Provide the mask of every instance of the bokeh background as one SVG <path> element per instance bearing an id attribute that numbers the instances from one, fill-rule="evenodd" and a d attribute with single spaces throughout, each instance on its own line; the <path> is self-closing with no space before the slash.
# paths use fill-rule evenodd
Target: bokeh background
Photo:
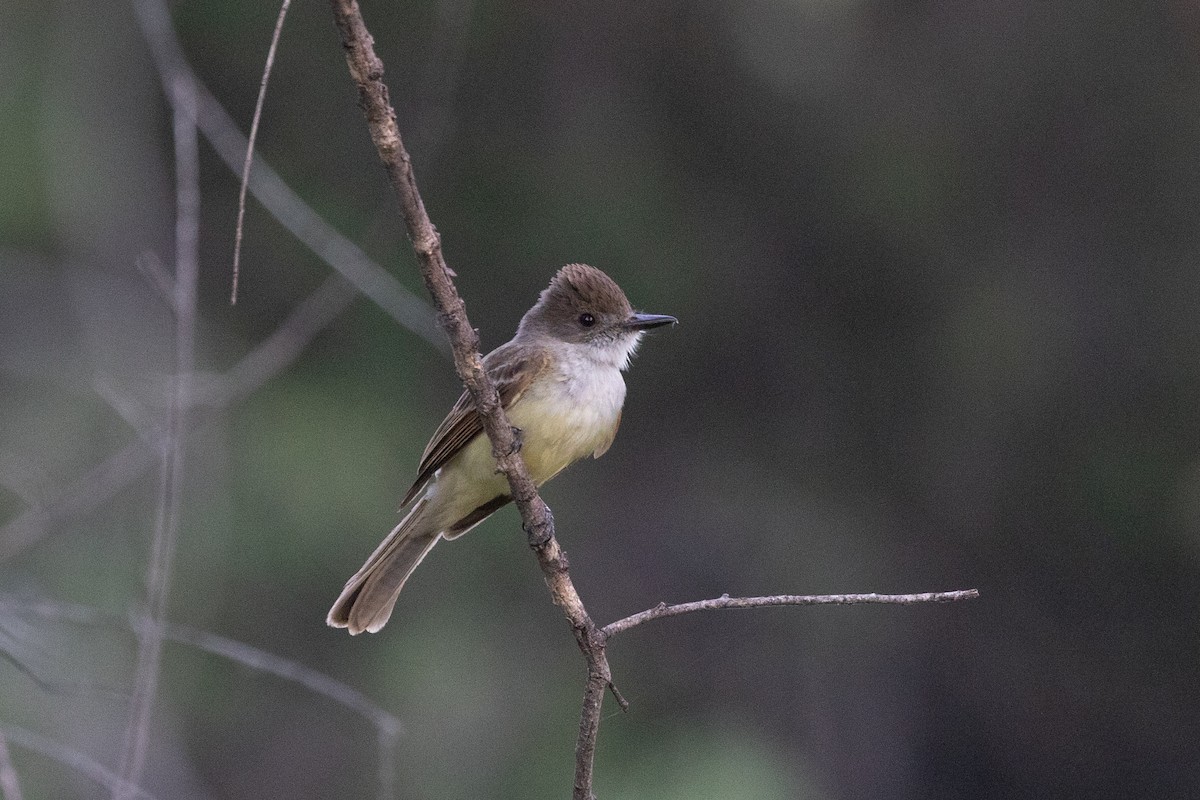
<path id="1" fill-rule="evenodd" d="M 485 348 L 503 342 L 559 264 L 583 260 L 609 271 L 642 310 L 678 315 L 681 326 L 652 335 L 634 364 L 621 436 L 607 456 L 568 471 L 545 491 L 588 609 L 603 623 L 656 604 L 721 595 L 980 588 L 982 599 L 960 605 L 789 609 L 695 615 L 635 629 L 609 649 L 630 713 L 607 706 L 597 754 L 600 798 L 1103 798 L 1200 796 L 1200 158 L 1200 15 L 1195 4 L 781 0 L 592 3 L 367 0 L 365 8 L 427 203 Z M 511 507 L 462 540 L 438 547 L 410 582 L 386 630 L 354 639 L 323 624 L 342 584 L 391 526 L 426 439 L 461 390 L 425 307 L 418 271 L 356 103 L 328 6 L 297 2 L 286 22 L 258 151 L 307 209 L 256 170 L 256 184 L 285 220 L 250 199 L 239 304 L 227 304 L 238 182 L 218 151 L 237 153 L 210 95 L 247 131 L 277 7 L 245 2 L 8 2 L 0 8 L 0 725 L 24 798 L 108 796 L 91 767 L 119 768 L 156 519 L 176 324 L 151 275 L 175 271 L 175 154 L 164 77 L 191 68 L 200 82 L 201 243 L 196 369 L 165 645 L 142 789 L 158 798 L 330 798 L 390 793 L 402 798 L 567 797 L 584 669 L 570 633 L 550 601 Z M 359 711 L 264 667 L 313 669 L 309 683 L 355 689 Z"/>

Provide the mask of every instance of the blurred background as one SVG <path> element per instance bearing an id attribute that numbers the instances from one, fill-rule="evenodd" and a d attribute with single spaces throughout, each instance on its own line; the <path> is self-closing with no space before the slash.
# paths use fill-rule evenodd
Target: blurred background
<path id="1" fill-rule="evenodd" d="M 614 640 L 609 658 L 631 711 L 607 703 L 598 748 L 600 798 L 1200 797 L 1200 270 L 1200 12 L 1194 4 L 773 0 L 574 4 L 445 0 L 383 4 L 363 4 L 426 201 L 485 349 L 503 343 L 559 265 L 582 260 L 607 270 L 641 310 L 678 315 L 681 325 L 652 334 L 632 367 L 622 431 L 610 453 L 566 472 L 546 490 L 580 593 L 601 623 L 656 605 L 721 595 L 980 589 L 981 600 L 940 606 L 795 608 L 696 615 L 640 627 Z M 426 440 L 461 389 L 434 323 L 394 199 L 370 143 L 327 4 L 296 3 L 287 19 L 262 123 L 237 306 L 228 305 L 240 161 L 277 7 L 239 2 L 8 2 L 0 8 L 0 783 L 6 797 L 107 797 L 124 761 L 136 685 L 157 677 L 140 788 L 158 798 L 549 798 L 569 795 L 584 665 L 509 507 L 463 540 L 439 546 L 411 579 L 385 631 L 352 639 L 323 621 L 341 586 L 391 527 Z M 176 178 L 189 150 L 164 85 L 194 89 L 199 127 L 199 285 L 195 325 L 168 300 L 176 271 Z M 178 513 L 177 535 L 158 557 L 168 623 L 159 664 L 136 669 L 156 534 Z M 195 331 L 194 372 L 175 438 L 168 431 L 179 332 Z M 163 447 L 181 463 L 178 505 L 163 490 Z"/>

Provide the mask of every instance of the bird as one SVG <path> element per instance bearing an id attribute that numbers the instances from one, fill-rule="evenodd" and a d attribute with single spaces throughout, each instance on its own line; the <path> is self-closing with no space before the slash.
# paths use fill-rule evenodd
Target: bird
<path id="1" fill-rule="evenodd" d="M 584 264 L 569 264 L 560 268 L 522 319 L 513 338 L 484 357 L 483 364 L 496 389 L 510 423 L 518 430 L 522 456 L 535 484 L 541 486 L 571 464 L 589 455 L 598 458 L 609 449 L 620 425 L 626 390 L 623 374 L 646 331 L 679 322 L 674 316 L 635 312 L 621 287 L 600 269 Z M 350 579 L 327 615 L 327 624 L 354 634 L 379 631 L 388 621 L 404 583 L 438 541 L 461 537 L 512 500 L 506 477 L 498 471 L 491 447 L 470 395 L 464 391 L 432 436 L 423 453 L 414 482 L 399 506 L 409 511 Z"/>

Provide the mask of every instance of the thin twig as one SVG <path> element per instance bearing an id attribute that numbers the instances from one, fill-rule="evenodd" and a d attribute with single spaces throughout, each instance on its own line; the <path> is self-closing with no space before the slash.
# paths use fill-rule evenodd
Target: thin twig
<path id="1" fill-rule="evenodd" d="M 358 691 L 318 671 L 299 663 L 241 642 L 187 626 L 168 624 L 164 634 L 171 640 L 193 646 L 251 668 L 301 685 L 313 692 L 331 699 L 366 718 L 376 727 L 378 740 L 378 797 L 382 800 L 392 800 L 395 796 L 395 759 L 397 739 L 402 729 L 399 719 L 370 701 Z"/>
<path id="2" fill-rule="evenodd" d="M 4 733 L 0 729 L 0 792 L 5 800 L 23 800 L 23 796 L 18 775 L 13 764 Z"/>
<path id="3" fill-rule="evenodd" d="M 142 778 L 149 741 L 150 721 L 159 683 L 163 622 L 166 617 L 168 594 L 182 505 L 187 416 L 194 363 L 199 250 L 200 202 L 198 136 L 196 124 L 196 99 L 189 81 L 177 80 L 166 84 L 173 110 L 176 176 L 176 271 L 174 279 L 175 341 L 175 387 L 163 453 L 163 470 L 152 551 L 147 570 L 149 616 L 153 622 L 140 631 L 133 697 L 120 760 L 120 784 L 113 793 L 115 800 L 129 799 Z"/>
<path id="4" fill-rule="evenodd" d="M 87 777 L 114 793 L 122 786 L 121 778 L 107 769 L 93 758 L 79 751 L 17 726 L 7 725 L 0 729 L 1 733 L 10 741 L 19 746 L 62 764 Z M 139 787 L 130 787 L 132 799 L 155 800 L 155 797 Z"/>
<path id="5" fill-rule="evenodd" d="M 255 153 L 248 190 L 273 217 L 319 258 L 339 272 L 363 294 L 406 329 L 419 336 L 443 354 L 450 354 L 446 339 L 438 327 L 433 309 L 427 303 L 405 287 L 354 243 L 342 235 L 301 199 L 261 157 Z M 197 96 L 200 130 L 232 173 L 240 174 L 249 142 L 228 112 L 196 76 L 187 61 L 171 23 L 170 13 L 164 0 L 132 0 L 143 35 L 150 47 L 159 74 L 190 82 Z"/>
<path id="6" fill-rule="evenodd" d="M 301 685 L 316 694 L 322 695 L 359 714 L 375 725 L 381 734 L 392 739 L 403 730 L 399 719 L 372 702 L 357 690 L 325 674 L 292 660 L 230 638 L 181 624 L 168 623 L 164 628 L 165 637 L 175 642 L 188 645 L 258 671 Z"/>
<path id="7" fill-rule="evenodd" d="M 367 119 L 370 134 L 398 199 L 409 235 L 422 269 L 423 277 L 439 311 L 439 318 L 451 341 L 458 373 L 472 398 L 492 447 L 498 469 L 505 474 L 528 536 L 554 601 L 565 614 L 588 664 L 588 686 L 611 684 L 611 673 L 604 650 L 604 636 L 591 619 L 568 574 L 568 560 L 556 540 L 552 513 L 541 499 L 516 446 L 514 434 L 501 405 L 495 387 L 483 367 L 478 336 L 472 327 L 442 254 L 440 238 L 426 212 L 383 80 L 383 64 L 373 50 L 373 42 L 355 0 L 330 0 L 341 36 L 349 70 L 358 90 L 359 103 Z M 585 706 L 576 753 L 575 800 L 590 800 L 595 736 L 603 694 L 602 690 L 593 710 Z M 585 733 L 591 737 L 592 746 L 588 748 Z"/>
<path id="8" fill-rule="evenodd" d="M 661 603 L 657 606 L 606 625 L 603 629 L 604 634 L 610 638 L 631 628 L 653 620 L 707 610 L 756 608 L 776 606 L 873 604 L 889 604 L 902 605 L 949 602 L 978 598 L 979 594 L 976 589 L 893 595 L 872 593 L 823 595 L 782 595 L 732 598 L 727 594 L 717 598 L 672 605 Z"/>
<path id="9" fill-rule="evenodd" d="M 434 308 L 403 285 L 359 246 L 344 236 L 307 204 L 262 157 L 255 153 L 248 190 L 280 224 L 315 255 L 343 276 L 365 296 L 404 328 L 419 337 L 443 355 L 449 356 L 449 345 L 437 323 Z M 230 169 L 236 169 L 248 141 L 226 110 L 206 88 L 197 83 L 200 102 L 200 124 L 202 133 Z"/>
<path id="10" fill-rule="evenodd" d="M 236 304 L 240 269 L 240 258 L 246 203 L 246 198 L 255 144 L 268 84 L 283 26 L 291 0 L 283 0 L 278 16 L 267 55 L 251 125 L 241 177 L 232 270 L 231 305 Z"/>
<path id="11" fill-rule="evenodd" d="M 227 407 L 247 397 L 296 361 L 315 337 L 345 310 L 360 294 L 339 274 L 333 273 L 321 285 L 292 310 L 288 317 L 265 339 L 227 371 L 198 380 L 193 399 L 193 404 Z"/>

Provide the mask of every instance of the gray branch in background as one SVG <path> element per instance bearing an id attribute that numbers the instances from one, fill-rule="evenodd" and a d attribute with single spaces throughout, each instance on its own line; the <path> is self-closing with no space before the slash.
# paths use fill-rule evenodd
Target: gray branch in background
<path id="1" fill-rule="evenodd" d="M 74 749 L 18 726 L 8 725 L 0 727 L 0 734 L 14 744 L 64 765 L 115 793 L 122 787 L 122 781 L 120 777 L 107 769 L 93 758 Z M 155 800 L 154 796 L 137 786 L 131 787 L 129 796 L 135 800 Z"/>
<path id="2" fill-rule="evenodd" d="M 245 666 L 303 686 L 313 692 L 333 700 L 370 721 L 387 741 L 392 745 L 403 728 L 398 718 L 372 702 L 359 691 L 312 668 L 245 643 L 199 629 L 179 624 L 167 624 L 164 631 L 166 638 L 178 643 L 185 644 Z"/>
<path id="3" fill-rule="evenodd" d="M 165 621 L 160 626 L 164 640 L 191 647 L 253 670 L 299 685 L 318 695 L 325 697 L 366 719 L 377 730 L 379 745 L 379 798 L 387 800 L 395 796 L 395 749 L 397 740 L 403 728 L 399 719 L 352 687 L 326 674 L 293 660 L 261 649 L 249 644 L 194 627 Z M 127 620 L 117 615 L 86 605 L 47 601 L 28 601 L 10 597 L 0 597 L 0 610 L 10 614 L 27 614 L 46 620 L 93 628 L 102 627 L 116 627 L 136 633 L 144 626 L 154 624 L 154 620 L 144 617 Z M 34 674 L 30 678 L 48 685 L 49 681 Z"/>
<path id="4" fill-rule="evenodd" d="M 248 395 L 291 363 L 311 340 L 358 296 L 364 293 L 400 323 L 446 354 L 449 347 L 437 331 L 433 311 L 309 208 L 260 158 L 251 190 L 290 231 L 339 272 L 305 300 L 273 334 L 224 375 L 196 375 L 192 370 L 196 314 L 196 244 L 199 222 L 197 124 L 233 170 L 247 142 L 220 104 L 197 80 L 183 58 L 165 5 L 159 0 L 133 0 L 175 114 L 177 187 L 176 274 L 174 280 L 160 264 L 140 264 L 150 283 L 164 295 L 176 318 L 176 365 L 167 422 L 160 426 L 134 416 L 127 420 L 144 438 L 125 447 L 61 492 L 56 500 L 31 508 L 0 529 L 0 560 L 11 557 L 38 541 L 55 521 L 84 514 L 109 500 L 161 459 L 164 466 L 160 503 L 147 579 L 150 616 L 136 628 L 140 641 L 133 699 L 118 775 L 109 772 L 91 759 L 24 730 L 13 729 L 13 741 L 88 774 L 121 798 L 149 796 L 137 785 L 143 772 L 164 636 L 297 682 L 369 717 L 378 729 L 380 797 L 394 797 L 394 750 L 400 722 L 349 688 L 307 668 L 234 641 L 165 623 L 165 611 L 180 510 L 185 443 L 190 434 L 208 427 L 188 418 L 198 405 L 227 406 Z M 0 739 L 0 787 L 7 800 L 19 800 L 20 787 Z M 108 399 L 123 397 L 114 385 Z"/>
<path id="5" fill-rule="evenodd" d="M 193 85 L 187 80 L 173 79 L 164 72 L 161 77 L 173 111 L 176 184 L 175 271 L 173 278 L 173 297 L 175 358 L 173 394 L 163 441 L 161 482 L 150 558 L 147 567 L 147 607 L 151 624 L 141 626 L 128 724 L 120 752 L 119 783 L 113 792 L 113 800 L 133 800 L 143 775 L 150 738 L 151 721 L 161 675 L 162 628 L 166 613 L 182 509 L 188 419 L 195 357 L 201 196 L 196 101 Z"/>
<path id="6" fill-rule="evenodd" d="M 164 639 L 188 645 L 238 664 L 300 685 L 332 700 L 362 716 L 386 734 L 396 736 L 403 730 L 399 719 L 350 686 L 296 661 L 202 629 L 176 623 L 167 622 L 162 625 Z M 85 627 L 117 627 L 134 632 L 146 622 L 145 618 L 128 620 L 110 612 L 86 605 L 45 600 L 25 600 L 13 597 L 0 597 L 0 609 L 10 614 L 28 614 L 47 621 L 62 622 Z"/>
<path id="7" fill-rule="evenodd" d="M 449 355 L 449 344 L 438 328 L 434 311 L 310 208 L 261 157 L 255 156 L 249 191 L 289 231 L 391 317 L 445 355 Z M 198 376 L 193 403 L 225 407 L 251 393 L 293 361 L 313 337 L 343 311 L 355 297 L 339 279 L 331 278 L 305 300 L 270 337 L 233 368 L 220 376 Z M 140 442 L 134 442 L 93 467 L 71 484 L 46 495 L 52 498 L 27 509 L 0 528 L 0 563 L 12 558 L 40 540 L 56 523 L 81 516 L 110 501 L 118 492 L 140 477 L 153 461 L 154 453 Z M 183 57 L 165 5 L 159 0 L 134 0 L 134 10 L 161 69 L 191 82 L 196 92 L 199 129 L 232 171 L 239 171 L 248 142 L 223 106 L 193 74 Z M 173 289 L 160 265 L 138 263 L 149 282 L 173 301 Z M 270 367 L 270 374 L 255 375 L 256 368 Z"/>
<path id="8" fill-rule="evenodd" d="M 281 224 L 316 255 L 340 273 L 363 294 L 404 327 L 420 337 L 447 356 L 449 348 L 437 325 L 434 312 L 428 303 L 412 293 L 354 243 L 342 235 L 303 201 L 261 157 L 254 155 L 248 190 Z M 240 175 L 244 164 L 248 141 L 228 112 L 196 76 L 186 59 L 172 25 L 169 11 L 163 0 L 134 0 L 134 8 L 160 74 L 188 81 L 194 87 L 198 108 L 197 120 L 201 132 L 234 175 Z"/>
<path id="9" fill-rule="evenodd" d="M 215 375 L 197 375 L 191 400 L 194 405 L 227 408 L 243 400 L 292 363 L 315 337 L 359 295 L 340 275 L 334 274 L 294 309 L 275 331 L 226 372 Z M 0 562 L 10 559 L 33 545 L 47 534 L 56 524 L 82 516 L 112 500 L 121 490 L 141 477 L 153 463 L 162 446 L 161 436 L 149 441 L 136 439 L 52 495 L 54 499 L 29 508 L 0 528 Z M 205 423 L 192 428 L 189 435 L 208 428 Z"/>
<path id="10" fill-rule="evenodd" d="M 405 328 L 418 336 L 444 355 L 450 355 L 448 343 L 438 327 L 434 310 L 401 284 L 359 247 L 341 234 L 307 205 L 260 156 L 254 155 L 249 185 L 250 192 L 283 226 L 316 255 L 340 273 L 364 295 Z M 245 153 L 246 139 L 223 107 L 202 85 L 198 91 L 200 106 L 199 124 L 202 132 L 230 168 L 234 169 Z"/>
<path id="11" fill-rule="evenodd" d="M 23 800 L 23 795 L 20 786 L 19 778 L 12 761 L 6 738 L 0 729 L 0 796 L 5 800 Z"/>
<path id="12" fill-rule="evenodd" d="M 161 446 L 156 442 L 152 444 L 136 439 L 123 448 L 90 469 L 76 480 L 52 493 L 50 501 L 43 501 L 26 509 L 0 528 L 0 563 L 12 558 L 38 543 L 58 524 L 66 520 L 78 518 L 109 502 L 123 489 L 142 476 L 155 461 Z"/>

